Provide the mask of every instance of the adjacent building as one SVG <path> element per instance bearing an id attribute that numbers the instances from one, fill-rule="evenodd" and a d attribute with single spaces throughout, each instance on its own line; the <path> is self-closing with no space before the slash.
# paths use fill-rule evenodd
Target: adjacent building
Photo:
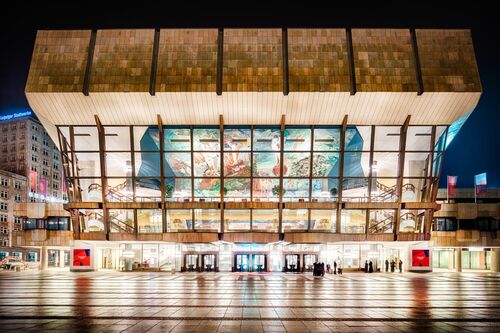
<path id="1" fill-rule="evenodd" d="M 14 216 L 14 204 L 17 203 L 26 202 L 27 194 L 27 181 L 26 177 L 8 171 L 0 170 L 0 247 L 8 247 L 12 245 L 12 235 L 13 231 L 21 231 L 23 226 L 23 218 L 18 216 Z"/>
<path id="2" fill-rule="evenodd" d="M 441 165 L 447 147 L 480 99 L 481 86 L 469 30 L 382 29 L 131 29 L 127 30 L 104 30 L 38 31 L 26 88 L 27 99 L 52 140 L 59 143 L 69 202 L 65 206 L 70 215 L 72 232 L 70 260 L 72 270 L 93 270 L 101 268 L 132 270 L 308 271 L 316 260 L 339 263 L 345 269 L 361 269 L 367 259 L 379 270 L 385 261 L 403 259 L 405 270 L 432 270 L 432 230 Z"/>

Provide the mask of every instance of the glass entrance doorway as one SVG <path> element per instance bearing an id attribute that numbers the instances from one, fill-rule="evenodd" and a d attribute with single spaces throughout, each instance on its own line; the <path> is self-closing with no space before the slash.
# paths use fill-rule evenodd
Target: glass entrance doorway
<path id="1" fill-rule="evenodd" d="M 260 254 L 253 254 L 252 257 L 252 270 L 255 272 L 262 272 L 267 271 L 266 262 L 266 255 Z"/>
<path id="2" fill-rule="evenodd" d="M 296 254 L 290 254 L 285 256 L 285 271 L 288 272 L 300 272 L 300 255 Z"/>
<path id="3" fill-rule="evenodd" d="M 214 254 L 203 254 L 202 257 L 202 262 L 201 267 L 202 271 L 210 272 L 214 271 L 218 271 L 218 269 L 216 265 L 216 255 Z"/>
<path id="4" fill-rule="evenodd" d="M 250 268 L 249 265 L 249 255 L 247 254 L 238 254 L 234 256 L 234 262 L 235 260 L 234 267 L 235 271 L 240 272 L 248 272 Z"/>
<path id="5" fill-rule="evenodd" d="M 304 267 L 303 271 L 312 272 L 314 263 L 317 262 L 317 255 L 313 254 L 307 254 L 305 255 L 304 256 Z"/>
<path id="6" fill-rule="evenodd" d="M 186 254 L 185 257 L 185 267 L 184 267 L 186 271 L 193 272 L 198 270 L 198 255 L 196 254 Z"/>

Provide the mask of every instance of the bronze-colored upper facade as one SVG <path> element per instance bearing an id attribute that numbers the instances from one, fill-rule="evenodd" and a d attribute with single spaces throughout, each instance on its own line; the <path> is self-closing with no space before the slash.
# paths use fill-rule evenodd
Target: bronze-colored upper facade
<path id="1" fill-rule="evenodd" d="M 279 124 L 286 114 L 286 124 L 339 125 L 347 114 L 349 124 L 364 125 L 401 125 L 410 114 L 412 125 L 450 124 L 475 108 L 482 92 L 470 30 L 351 29 L 129 29 L 125 30 L 86 30 L 38 31 L 26 88 L 29 103 L 54 140 L 58 138 L 54 125 L 80 124 L 94 126 L 96 114 L 104 125 L 132 125 L 155 124 L 159 114 L 165 124 L 214 125 L 219 124 L 219 115 L 223 115 L 226 124 L 242 125 Z"/>

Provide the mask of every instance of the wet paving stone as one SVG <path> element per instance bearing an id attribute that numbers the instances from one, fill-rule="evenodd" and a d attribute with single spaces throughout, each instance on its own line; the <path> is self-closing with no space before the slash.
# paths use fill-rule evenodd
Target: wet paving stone
<path id="1" fill-rule="evenodd" d="M 328 275 L 321 279 L 315 279 L 308 275 L 296 274 L 250 274 L 246 275 L 227 273 L 130 273 L 110 272 L 76 273 L 57 271 L 39 272 L 0 272 L 0 332 L 232 332 L 466 332 L 497 332 L 500 321 L 500 275 L 492 273 L 436 273 L 370 274 L 354 273 L 341 276 Z"/>

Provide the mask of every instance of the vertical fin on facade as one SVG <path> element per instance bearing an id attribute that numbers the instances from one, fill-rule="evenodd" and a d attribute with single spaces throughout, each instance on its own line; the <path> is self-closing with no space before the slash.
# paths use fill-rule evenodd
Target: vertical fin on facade
<path id="1" fill-rule="evenodd" d="M 90 77 L 92 69 L 92 65 L 94 54 L 95 46 L 96 42 L 97 30 L 92 30 L 88 48 L 87 64 L 86 65 L 84 80 L 83 85 L 83 91 L 82 91 L 85 96 L 89 96 Z"/>
<path id="2" fill-rule="evenodd" d="M 352 31 L 349 27 L 346 31 L 347 50 L 348 56 L 349 69 L 350 79 L 350 95 L 355 95 L 356 93 L 356 80 L 355 71 L 354 56 L 352 38 Z"/>
<path id="3" fill-rule="evenodd" d="M 417 95 L 421 96 L 424 92 L 424 88 L 423 84 L 421 66 L 419 56 L 418 47 L 415 29 L 413 28 L 411 29 L 410 29 L 412 48 L 414 60 L 415 72 L 417 83 Z"/>
<path id="4" fill-rule="evenodd" d="M 285 27 L 282 30 L 282 48 L 283 70 L 283 95 L 287 96 L 289 93 L 289 74 L 288 53 L 288 31 Z"/>
<path id="5" fill-rule="evenodd" d="M 151 72 L 150 81 L 150 86 L 149 91 L 151 96 L 154 96 L 156 91 L 156 81 L 157 75 L 158 61 L 159 47 L 160 35 L 160 31 L 159 29 L 155 29 L 154 36 L 154 40 L 152 58 Z"/>
<path id="6" fill-rule="evenodd" d="M 224 32 L 223 28 L 219 28 L 218 31 L 218 36 L 217 65 L 217 73 L 216 90 L 218 96 L 222 95 L 223 71 L 223 42 Z"/>

